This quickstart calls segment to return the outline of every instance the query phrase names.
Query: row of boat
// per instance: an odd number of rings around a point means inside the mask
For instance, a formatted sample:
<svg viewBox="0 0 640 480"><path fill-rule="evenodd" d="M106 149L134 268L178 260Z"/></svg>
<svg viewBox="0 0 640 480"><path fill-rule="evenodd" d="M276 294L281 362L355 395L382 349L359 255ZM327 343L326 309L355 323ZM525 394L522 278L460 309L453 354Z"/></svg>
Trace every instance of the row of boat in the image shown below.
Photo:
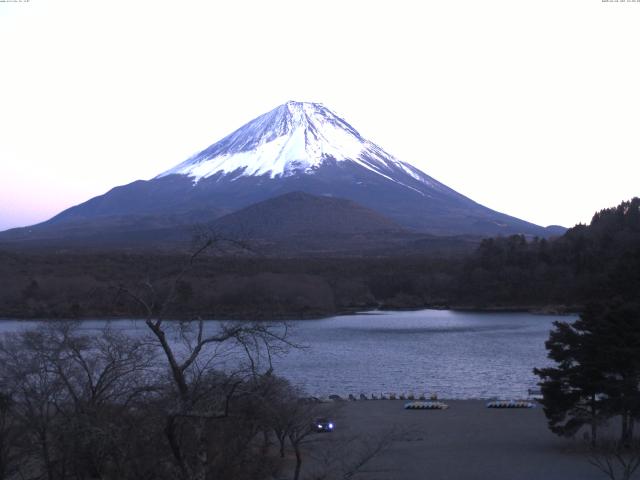
<svg viewBox="0 0 640 480"><path fill-rule="evenodd" d="M448 408L448 405L442 402L436 401L413 401L405 404L403 408L414 410L443 410ZM491 401L486 404L487 408L534 408L535 406L534 402L514 400L508 400L504 401Z"/></svg>

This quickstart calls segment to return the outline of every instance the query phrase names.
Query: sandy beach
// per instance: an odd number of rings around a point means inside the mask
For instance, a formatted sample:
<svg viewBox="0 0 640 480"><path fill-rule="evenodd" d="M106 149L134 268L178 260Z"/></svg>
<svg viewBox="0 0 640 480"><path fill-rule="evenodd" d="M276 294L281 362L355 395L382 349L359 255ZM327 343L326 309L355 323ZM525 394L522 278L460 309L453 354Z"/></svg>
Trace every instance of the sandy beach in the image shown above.
<svg viewBox="0 0 640 480"><path fill-rule="evenodd" d="M451 407L446 410L404 410L404 401L370 401L344 402L335 414L336 431L331 434L315 434L308 447L328 449L346 439L354 437L374 439L392 430L401 432L389 448L374 458L356 478L376 480L407 479L451 480L458 479L527 480L593 480L607 478L588 462L583 441L558 438L548 430L541 406L531 409L488 409L485 401L475 400L445 401Z"/></svg>

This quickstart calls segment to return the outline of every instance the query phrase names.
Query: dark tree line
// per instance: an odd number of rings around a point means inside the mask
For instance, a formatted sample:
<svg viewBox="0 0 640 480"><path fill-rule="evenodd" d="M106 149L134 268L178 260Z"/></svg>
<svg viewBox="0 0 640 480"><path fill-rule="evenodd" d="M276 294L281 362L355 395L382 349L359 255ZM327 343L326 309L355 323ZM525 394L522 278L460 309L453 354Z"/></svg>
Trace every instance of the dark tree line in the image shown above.
<svg viewBox="0 0 640 480"><path fill-rule="evenodd" d="M483 240L476 252L464 262L462 276L457 279L457 292L454 296L459 302L480 305L543 305L563 305L580 309L590 302L608 300L615 296L632 296L640 293L640 283L636 272L640 271L640 198L635 198L616 207L603 210L595 214L589 226L579 225L567 231L563 236L549 240L536 238L528 240L521 236L515 236Z"/></svg>
<svg viewBox="0 0 640 480"><path fill-rule="evenodd" d="M518 235L484 240L466 255L436 255L432 253L377 257L280 257L205 255L200 259L198 268L182 278L171 313L176 318L308 318L361 309L445 307L541 309L548 307L561 310L579 311L590 301L607 299L622 292L638 292L638 281L629 282L632 272L640 270L640 199L636 198L617 207L597 212L590 225L578 225L556 239L526 238ZM15 318L68 318L146 316L145 309L130 298L113 296L113 286L120 283L131 284L145 277L159 291L167 293L172 287L171 279L179 272L183 256L175 254L133 254L110 252L101 254L43 253L0 253L0 316Z"/></svg>
<svg viewBox="0 0 640 480"><path fill-rule="evenodd" d="M556 322L546 344L549 358L555 362L553 366L533 370L539 377L543 396L542 403L551 430L558 435L572 437L582 430L588 429L592 450L588 460L611 479L630 478L640 466L640 440L634 427L640 418L640 201L635 199L612 209L604 210L595 215L590 227L578 227L566 235L554 247L567 256L576 276L585 275L589 280L584 287L591 300L583 310L578 320L572 323ZM615 421L618 438L611 439L611 425Z"/></svg>

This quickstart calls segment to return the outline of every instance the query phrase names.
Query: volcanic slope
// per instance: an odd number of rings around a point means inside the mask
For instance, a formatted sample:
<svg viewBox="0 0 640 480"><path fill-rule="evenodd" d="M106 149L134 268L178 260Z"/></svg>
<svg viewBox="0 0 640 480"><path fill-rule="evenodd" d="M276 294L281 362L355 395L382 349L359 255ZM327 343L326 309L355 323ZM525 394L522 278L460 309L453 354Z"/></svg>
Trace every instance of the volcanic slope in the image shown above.
<svg viewBox="0 0 640 480"><path fill-rule="evenodd" d="M545 228L487 208L460 194L408 163L397 159L372 142L364 138L347 122L322 105L316 103L288 102L253 120L216 143L150 180L141 180L119 187L62 212L46 222L33 226L0 233L0 242L47 240L109 239L126 246L128 239L153 237L159 243L164 236L174 239L181 236L172 231L196 224L208 224L215 219L261 201L292 192L303 192L314 196L343 198L375 212L405 229L415 232L439 235L467 235L490 236L520 233L529 235L546 236L562 233L562 228Z"/></svg>

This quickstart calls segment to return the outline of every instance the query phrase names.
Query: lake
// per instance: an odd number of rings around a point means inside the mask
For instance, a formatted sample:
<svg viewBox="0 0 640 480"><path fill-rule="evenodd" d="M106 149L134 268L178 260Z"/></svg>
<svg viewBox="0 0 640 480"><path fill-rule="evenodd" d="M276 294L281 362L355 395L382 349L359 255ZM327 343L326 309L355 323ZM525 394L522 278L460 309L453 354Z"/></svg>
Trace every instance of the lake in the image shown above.
<svg viewBox="0 0 640 480"><path fill-rule="evenodd" d="M526 397L528 388L537 388L533 368L548 364L544 343L554 320L574 321L577 317L510 313L461 312L444 310L423 310L407 312L374 312L314 320L292 321L292 340L307 347L301 350L293 350L285 356L274 359L275 371L303 388L311 395L323 396L331 394L345 395L403 393L437 393L440 398L507 398ZM133 334L143 334L147 331L141 321L118 320L110 322L113 328L121 329ZM39 322L0 321L0 333L32 327ZM83 322L82 328L88 330L99 329L106 321L91 320ZM218 322L208 321L207 328L215 328Z"/></svg>

